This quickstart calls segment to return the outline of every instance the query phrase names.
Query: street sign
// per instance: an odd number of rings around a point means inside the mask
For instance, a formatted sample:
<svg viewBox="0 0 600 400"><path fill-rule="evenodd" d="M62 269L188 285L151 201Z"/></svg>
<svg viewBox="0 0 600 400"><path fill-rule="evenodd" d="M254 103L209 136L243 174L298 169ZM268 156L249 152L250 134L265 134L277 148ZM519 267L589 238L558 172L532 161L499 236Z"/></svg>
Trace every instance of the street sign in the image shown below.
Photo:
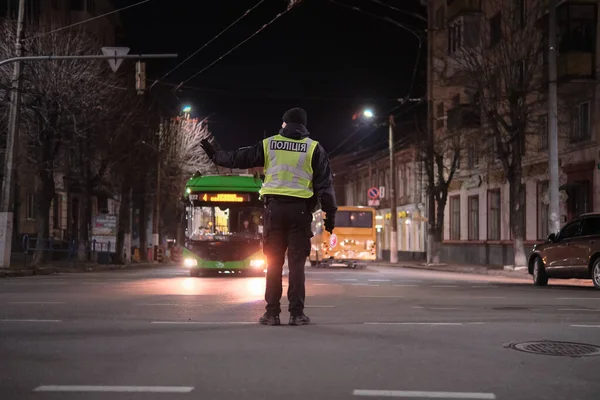
<svg viewBox="0 0 600 400"><path fill-rule="evenodd" d="M381 199L385 198L385 186L381 186L380 188L379 186L379 198Z"/></svg>
<svg viewBox="0 0 600 400"><path fill-rule="evenodd" d="M378 206L380 205L380 201L378 200L368 200L368 205L371 206Z"/></svg>
<svg viewBox="0 0 600 400"><path fill-rule="evenodd" d="M378 199L379 197L379 189L376 187L371 187L368 191L368 197L373 200Z"/></svg>
<svg viewBox="0 0 600 400"><path fill-rule="evenodd" d="M116 56L120 56L127 55L131 49L127 47L102 47L102 51L104 55L108 56L112 55ZM122 63L123 59L114 58L116 59L109 59L108 61L111 68L113 72L116 72Z"/></svg>

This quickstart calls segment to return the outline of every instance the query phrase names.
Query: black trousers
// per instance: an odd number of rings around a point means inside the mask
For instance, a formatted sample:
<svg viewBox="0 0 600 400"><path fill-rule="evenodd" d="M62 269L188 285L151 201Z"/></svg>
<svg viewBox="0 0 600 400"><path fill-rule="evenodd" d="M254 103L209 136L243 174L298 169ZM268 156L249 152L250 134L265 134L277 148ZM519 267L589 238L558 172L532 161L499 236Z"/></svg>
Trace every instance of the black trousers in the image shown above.
<svg viewBox="0 0 600 400"><path fill-rule="evenodd" d="M263 251L267 259L267 270L265 300L267 304L266 309L268 314L277 316L281 312L280 303L282 295L282 273L286 250L288 255L289 279L288 291L289 311L292 315L302 314L304 309L305 293L305 279L304 268L306 260L310 253L312 233L311 229L312 215L306 200L293 198L277 198L268 200L265 211L264 226L264 236Z"/></svg>

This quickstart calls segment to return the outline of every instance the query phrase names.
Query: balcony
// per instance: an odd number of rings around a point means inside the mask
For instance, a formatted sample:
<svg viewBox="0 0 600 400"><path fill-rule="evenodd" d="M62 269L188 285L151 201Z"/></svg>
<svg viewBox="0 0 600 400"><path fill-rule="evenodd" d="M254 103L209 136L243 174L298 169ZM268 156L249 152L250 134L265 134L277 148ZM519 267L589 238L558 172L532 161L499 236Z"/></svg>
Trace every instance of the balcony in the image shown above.
<svg viewBox="0 0 600 400"><path fill-rule="evenodd" d="M447 126L449 131L455 131L461 129L466 129L481 128L481 115L478 108L471 104L461 104L447 111Z"/></svg>
<svg viewBox="0 0 600 400"><path fill-rule="evenodd" d="M557 58L557 78L563 81L578 80L586 80L594 78L594 63L595 54L588 52L570 52L559 55Z"/></svg>
<svg viewBox="0 0 600 400"><path fill-rule="evenodd" d="M481 0L446 0L447 8L446 14L448 22L457 17L467 14L480 13L481 11Z"/></svg>

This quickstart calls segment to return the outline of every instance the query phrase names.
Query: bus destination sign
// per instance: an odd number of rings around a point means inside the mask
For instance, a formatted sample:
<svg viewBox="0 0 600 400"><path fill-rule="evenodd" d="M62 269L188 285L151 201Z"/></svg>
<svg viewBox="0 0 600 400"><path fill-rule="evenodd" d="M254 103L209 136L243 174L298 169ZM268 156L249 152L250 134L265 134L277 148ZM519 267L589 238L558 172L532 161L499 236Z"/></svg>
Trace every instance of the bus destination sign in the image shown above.
<svg viewBox="0 0 600 400"><path fill-rule="evenodd" d="M250 194L242 193L193 193L189 195L189 200L192 201L212 202L219 203L221 202L226 203L237 203L248 202L252 200Z"/></svg>

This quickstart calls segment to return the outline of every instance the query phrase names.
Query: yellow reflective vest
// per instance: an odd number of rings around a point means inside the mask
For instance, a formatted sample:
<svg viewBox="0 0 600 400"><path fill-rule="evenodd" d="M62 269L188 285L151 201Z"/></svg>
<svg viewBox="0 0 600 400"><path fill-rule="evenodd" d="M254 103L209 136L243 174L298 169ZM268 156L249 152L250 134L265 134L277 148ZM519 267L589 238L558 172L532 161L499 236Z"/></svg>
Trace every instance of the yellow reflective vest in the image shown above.
<svg viewBox="0 0 600 400"><path fill-rule="evenodd" d="M313 176L312 161L313 154L318 142L308 138L297 140L291 139L280 135L276 135L263 140L263 146L265 162L264 167L265 179L259 194L264 195L280 195L303 198L309 198L313 196L313 185L312 180Z"/></svg>

